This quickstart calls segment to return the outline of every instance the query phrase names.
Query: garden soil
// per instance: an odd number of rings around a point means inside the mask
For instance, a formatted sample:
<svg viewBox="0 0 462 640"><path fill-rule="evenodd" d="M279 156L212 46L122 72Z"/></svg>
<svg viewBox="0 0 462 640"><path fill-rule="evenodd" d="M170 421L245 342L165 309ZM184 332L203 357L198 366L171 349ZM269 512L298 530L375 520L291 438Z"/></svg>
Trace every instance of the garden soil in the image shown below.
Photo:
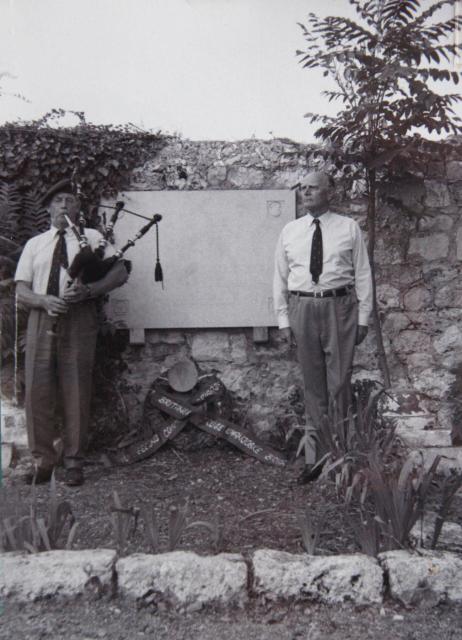
<svg viewBox="0 0 462 640"><path fill-rule="evenodd" d="M296 482L302 468L300 459L284 468L264 465L226 444L219 443L214 446L186 452L166 446L148 460L125 467L106 467L97 454L89 458L85 469L86 483L80 488L69 488L63 482L63 469L58 469L56 475L57 499L69 502L78 525L73 549L102 547L118 549L120 554L169 550L168 523L173 509L187 505L186 523L205 521L220 528L222 538L218 543L207 529L194 525L184 531L177 548L193 550L201 554L221 552L239 552L247 556L255 549L267 547L301 554L303 548L299 517L307 512L315 530L322 521L317 553L328 554L358 551L358 546L352 525L357 513L346 511L330 482L321 480L301 487ZM188 611L169 610L164 603L140 608L136 603L120 598L87 594L73 601L49 600L27 604L4 602L0 622L0 639L31 640L77 640L154 638L158 640L243 640L325 640L435 640L462 640L462 608L453 606L405 608L386 600L383 605L359 608L348 605L331 607L310 603L277 604L251 600L245 609ZM26 513L34 500L40 513L46 514L50 496L50 485L41 485L33 489L23 484L22 478L29 460L23 456L4 482L0 492L2 515ZM160 541L157 549L153 549L146 535L142 514L145 507L153 510L159 525ZM118 537L113 518L127 518L127 536ZM451 519L462 523L462 499L457 496ZM118 495L123 508L122 512L114 510L114 491ZM59 546L65 546L67 529Z"/></svg>
<svg viewBox="0 0 462 640"><path fill-rule="evenodd" d="M176 548L207 554L230 552L249 554L255 549L268 548L300 553L304 551L300 522L300 517L308 523L313 533L320 532L316 553L326 555L360 551L355 530L359 520L359 512L353 507L347 508L337 496L332 482L321 479L307 485L296 484L303 467L301 459L282 468L261 463L225 443L219 442L213 446L186 452L167 446L145 461L128 466L105 467L98 455L89 458L85 470L85 484L79 488L68 487L63 483L64 469L58 468L56 474L57 500L69 502L78 525L72 548L117 548L122 555L137 552L164 552L169 550L168 525L172 509L185 509L187 526L197 522L207 522L212 529L194 525L185 529ZM50 485L39 485L33 489L25 485L22 478L29 460L22 458L0 490L0 505L3 516L28 514L32 501L36 502L39 515L46 515L50 497ZM146 509L153 513L159 527L160 539L158 547L154 549L146 531L143 514ZM462 494L455 497L448 519L462 524ZM123 512L115 511L115 492L120 500ZM67 528L59 545L65 547ZM120 536L120 524L127 534ZM221 538L216 539L217 527Z"/></svg>
<svg viewBox="0 0 462 640"><path fill-rule="evenodd" d="M134 603L117 599L96 601L83 598L71 601L46 601L23 605L5 603L0 620L0 640L135 640L145 638L153 640L436 640L462 640L462 609L458 607L442 607L408 609L387 603L380 607L355 608L351 606L329 606L300 604L293 606L267 606L252 604L244 610L186 612L160 611L154 608L138 609Z"/></svg>

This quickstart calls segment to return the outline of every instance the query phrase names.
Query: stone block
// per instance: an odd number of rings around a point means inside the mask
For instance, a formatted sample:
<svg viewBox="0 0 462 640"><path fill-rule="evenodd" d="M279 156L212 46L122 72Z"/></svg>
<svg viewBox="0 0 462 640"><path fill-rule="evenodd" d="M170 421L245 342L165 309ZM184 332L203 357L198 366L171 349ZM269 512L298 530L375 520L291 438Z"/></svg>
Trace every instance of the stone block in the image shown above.
<svg viewBox="0 0 462 640"><path fill-rule="evenodd" d="M148 360L153 361L161 361L165 360L168 356L173 356L182 351L182 346L174 343L152 343L146 350L145 354Z"/></svg>
<svg viewBox="0 0 462 640"><path fill-rule="evenodd" d="M449 206L451 202L450 194L447 186L444 182L440 182L435 180L426 180L425 183L426 190L425 203L427 207L442 207Z"/></svg>
<svg viewBox="0 0 462 640"><path fill-rule="evenodd" d="M458 227L456 234L456 254L457 260L462 260L462 227Z"/></svg>
<svg viewBox="0 0 462 640"><path fill-rule="evenodd" d="M438 178L443 179L446 177L446 169L444 161L436 161L434 162L429 162L426 167L425 172L425 177L429 179L433 178L434 179Z"/></svg>
<svg viewBox="0 0 462 640"><path fill-rule="evenodd" d="M429 216L428 217L421 219L419 226L420 231L427 231L431 229L433 231L450 231L454 224L454 219L450 215L444 214L437 215Z"/></svg>
<svg viewBox="0 0 462 640"><path fill-rule="evenodd" d="M258 437L262 437L263 441L268 434L274 432L276 417L275 412L273 407L265 406L258 402L253 402L245 416L246 423L250 426L253 433Z"/></svg>
<svg viewBox="0 0 462 640"><path fill-rule="evenodd" d="M289 169L285 170L276 171L273 176L274 188L282 189L285 188L290 188L297 184L306 175L306 171L302 168L297 168L292 170Z"/></svg>
<svg viewBox="0 0 462 640"><path fill-rule="evenodd" d="M367 215L367 204L363 202L350 202L349 206L349 210L351 214L351 215L355 217L359 215Z"/></svg>
<svg viewBox="0 0 462 640"><path fill-rule="evenodd" d="M462 322L462 308L444 308L439 312L438 316L440 320L447 320L451 322Z"/></svg>
<svg viewBox="0 0 462 640"><path fill-rule="evenodd" d="M443 331L444 332L433 340L433 347L438 354L442 356L449 356L450 362L445 366L452 366L462 360L462 331L458 325L451 325Z"/></svg>
<svg viewBox="0 0 462 640"><path fill-rule="evenodd" d="M140 361L128 363L130 368L129 372L124 373L124 377L130 385L138 386L142 389L148 389L152 383L162 372L162 366L160 362L150 361L147 357Z"/></svg>
<svg viewBox="0 0 462 640"><path fill-rule="evenodd" d="M415 375L419 372L423 370L427 369L435 365L435 361L432 353L425 352L421 353L417 352L415 353L407 354L406 364L408 369L410 373Z"/></svg>
<svg viewBox="0 0 462 640"><path fill-rule="evenodd" d="M230 350L231 359L233 363L238 364L243 364L247 362L247 340L245 334L231 334L229 338Z"/></svg>
<svg viewBox="0 0 462 640"><path fill-rule="evenodd" d="M376 560L362 554L343 555L323 557L304 554L295 555L275 550L258 550L253 554L254 588L256 593L272 600L294 598L298 600L309 599L331 604L350 602L361 605L382 602L383 574Z"/></svg>
<svg viewBox="0 0 462 640"><path fill-rule="evenodd" d="M391 312L387 314L382 326L385 333L393 336L409 327L410 322L406 314L401 312Z"/></svg>
<svg viewBox="0 0 462 640"><path fill-rule="evenodd" d="M453 196L457 204L460 204L462 201L462 181L457 181L452 184L450 188Z"/></svg>
<svg viewBox="0 0 462 640"><path fill-rule="evenodd" d="M164 373L173 366L179 362L186 359L190 359L190 350L188 346L183 345L172 354L167 356L162 363L162 372Z"/></svg>
<svg viewBox="0 0 462 640"><path fill-rule="evenodd" d="M184 344L186 340L185 334L179 331L171 330L146 330L146 342L154 344L158 343L175 344Z"/></svg>
<svg viewBox="0 0 462 640"><path fill-rule="evenodd" d="M234 186L243 189L257 188L262 186L264 179L263 171L250 167L236 166L238 167L232 166L228 169L227 182Z"/></svg>
<svg viewBox="0 0 462 640"><path fill-rule="evenodd" d="M225 158L226 156L225 164L228 165L240 164L242 161L242 154L236 154L232 155L228 153L224 154Z"/></svg>
<svg viewBox="0 0 462 640"><path fill-rule="evenodd" d="M274 359L270 361L258 364L243 366L237 366L228 364L215 366L219 371L218 375L232 395L243 417L247 419L252 414L251 427L260 432L273 428L275 420L282 415L291 415L293 407L289 399L290 389L303 387L300 369L297 363L280 359Z"/></svg>
<svg viewBox="0 0 462 640"><path fill-rule="evenodd" d="M403 303L404 301L404 309L412 311L419 311L426 308L431 305L432 301L432 292L424 287L413 287L404 294Z"/></svg>
<svg viewBox="0 0 462 640"><path fill-rule="evenodd" d="M446 168L446 174L448 182L462 181L462 161L451 160L447 163Z"/></svg>
<svg viewBox="0 0 462 640"><path fill-rule="evenodd" d="M365 340L355 349L354 358L354 363L355 367L359 367L366 370L374 370L377 366L378 361L377 358L377 343L375 333L373 330L369 330ZM384 335L384 341L388 338Z"/></svg>
<svg viewBox="0 0 462 640"><path fill-rule="evenodd" d="M406 354L416 352L424 352L429 350L431 346L431 339L429 334L423 331L415 330L403 330L393 342L393 349L399 354Z"/></svg>
<svg viewBox="0 0 462 640"><path fill-rule="evenodd" d="M439 326L439 319L436 311L431 308L420 311L407 311L406 314L410 322L411 328L418 329L427 333L431 336L433 336Z"/></svg>
<svg viewBox="0 0 462 640"><path fill-rule="evenodd" d="M19 447L27 447L27 432L25 411L23 408L15 406L9 401L2 399L1 402L0 412L1 420L1 428L0 432L1 436L1 441L5 443L13 443Z"/></svg>
<svg viewBox="0 0 462 640"><path fill-rule="evenodd" d="M209 185L213 187L218 186L225 182L227 177L227 168L222 164L212 165L208 170L207 175L207 181Z"/></svg>
<svg viewBox="0 0 462 640"><path fill-rule="evenodd" d="M377 265L397 265L403 263L403 252L400 246L393 243L385 242L380 236L377 240L375 252L375 261Z"/></svg>
<svg viewBox="0 0 462 640"><path fill-rule="evenodd" d="M452 403L446 403L444 404L438 404L437 409L438 428L444 429L452 431L453 427L454 413L454 406L452 406Z"/></svg>
<svg viewBox="0 0 462 640"><path fill-rule="evenodd" d="M0 598L10 598L20 601L32 601L37 599L57 596L74 597L85 593L88 588L92 594L95 589L108 591L112 590L113 572L116 556L116 551L105 549L75 551L65 550L58 550L34 554L10 553L0 554Z"/></svg>
<svg viewBox="0 0 462 640"><path fill-rule="evenodd" d="M436 605L446 603L462 603L462 559L458 555L448 552L428 552L420 551L419 555L400 550L381 553L378 560L388 576L391 597L398 600L406 605L416 604L424 601Z"/></svg>
<svg viewBox="0 0 462 640"><path fill-rule="evenodd" d="M437 215L436 212L432 215L428 214L424 218L420 218L419 223L419 231L448 231L453 228L454 223L454 219L450 216L445 214L441 214Z"/></svg>
<svg viewBox="0 0 462 640"><path fill-rule="evenodd" d="M452 307L461 308L462 306L462 287L456 282L452 282L452 283L438 288L435 294L435 305L440 308ZM460 259L462 259L462 252Z"/></svg>
<svg viewBox="0 0 462 640"><path fill-rule="evenodd" d="M245 602L247 593L247 566L241 554L224 554L203 557L191 552L176 551L159 555L135 554L118 560L116 567L119 593L134 599L141 599L147 595L154 593L159 594L159 598L172 604L195 608L210 604L227 605L240 605Z"/></svg>
<svg viewBox="0 0 462 640"><path fill-rule="evenodd" d="M379 407L381 412L387 415L390 414L410 416L418 415L420 418L424 412L422 405L424 398L425 397L415 391L416 390L402 391L388 390L386 394L382 394L379 400Z"/></svg>
<svg viewBox="0 0 462 640"><path fill-rule="evenodd" d="M401 290L413 286L422 279L422 267L419 265L412 265L407 262L396 265L387 265L387 271L390 270L392 275L393 283Z"/></svg>
<svg viewBox="0 0 462 640"><path fill-rule="evenodd" d="M409 250L409 255L416 254L426 261L431 260L435 260L445 258L448 256L449 246L449 239L447 235L442 233L435 233L431 235L420 237L413 237L410 239Z"/></svg>
<svg viewBox="0 0 462 640"><path fill-rule="evenodd" d="M7 477L11 472L11 468L14 456L15 449L14 444L1 442L1 457L0 459L1 463L1 467L0 476Z"/></svg>
<svg viewBox="0 0 462 640"><path fill-rule="evenodd" d="M228 332L208 331L206 332L199 332L191 336L191 356L197 361L221 361L225 362L231 360Z"/></svg>
<svg viewBox="0 0 462 640"><path fill-rule="evenodd" d="M455 375L443 369L434 367L433 368L429 368L412 375L412 381L415 389L435 399L441 399L446 396L455 380Z"/></svg>
<svg viewBox="0 0 462 640"><path fill-rule="evenodd" d="M422 522L419 520L414 526L410 533L411 539L417 546L429 549L431 548L435 526L437 518L437 514L433 512L426 512ZM436 548L459 553L462 553L462 526L454 522L444 521L437 543Z"/></svg>
<svg viewBox="0 0 462 640"><path fill-rule="evenodd" d="M379 306L383 309L398 308L400 305L400 293L398 289L392 286L387 284L377 286L377 299Z"/></svg>
<svg viewBox="0 0 462 640"><path fill-rule="evenodd" d="M441 456L437 469L437 473L441 475L448 476L453 472L460 474L462 473L462 448L456 447L428 447L430 448L420 449L413 451L408 455L418 464L423 464L427 470L433 463L437 456Z"/></svg>
<svg viewBox="0 0 462 640"><path fill-rule="evenodd" d="M451 432L448 430L438 429L434 429L435 418L431 414L427 417L395 417L396 427L396 435L402 439L405 445L411 448L425 447L450 447L452 443L451 438Z"/></svg>

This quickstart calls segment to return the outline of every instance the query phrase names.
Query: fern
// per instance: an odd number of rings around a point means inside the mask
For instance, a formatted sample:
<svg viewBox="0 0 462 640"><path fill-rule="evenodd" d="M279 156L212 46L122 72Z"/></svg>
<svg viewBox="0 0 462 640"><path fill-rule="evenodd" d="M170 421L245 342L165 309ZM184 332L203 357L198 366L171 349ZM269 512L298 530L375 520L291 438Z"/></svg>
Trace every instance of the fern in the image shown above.
<svg viewBox="0 0 462 640"><path fill-rule="evenodd" d="M4 236L10 239L15 239L19 223L20 216L22 205L20 192L15 185L4 182L0 182L0 235Z"/></svg>
<svg viewBox="0 0 462 640"><path fill-rule="evenodd" d="M35 190L26 193L23 198L23 215L21 218L21 224L18 232L19 238L23 243L30 238L48 229L49 225L49 215L46 209L41 202L41 195Z"/></svg>

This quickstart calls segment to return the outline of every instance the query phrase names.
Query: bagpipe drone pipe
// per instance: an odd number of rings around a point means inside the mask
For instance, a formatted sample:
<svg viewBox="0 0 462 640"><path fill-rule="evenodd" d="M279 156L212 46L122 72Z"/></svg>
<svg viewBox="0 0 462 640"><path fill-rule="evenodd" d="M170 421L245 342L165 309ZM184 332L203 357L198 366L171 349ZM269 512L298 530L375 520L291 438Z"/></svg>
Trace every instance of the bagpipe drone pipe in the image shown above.
<svg viewBox="0 0 462 640"><path fill-rule="evenodd" d="M79 242L80 249L68 269L68 274L72 281L78 279L84 284L95 282L103 278L122 257L128 249L134 246L137 240L144 236L155 224L156 227L156 250L155 281L163 282L163 275L159 257L159 245L158 224L163 217L159 214L154 214L152 218L148 218L137 213L125 210L129 214L142 218L149 221L120 249L112 256L104 259L105 248L113 235L113 230L119 215L124 209L125 203L119 200L114 207L104 206L115 210L108 225L104 227L103 237L96 249L92 249L84 233L83 224L79 228L66 217L69 226ZM126 268L130 271L130 262L125 260Z"/></svg>

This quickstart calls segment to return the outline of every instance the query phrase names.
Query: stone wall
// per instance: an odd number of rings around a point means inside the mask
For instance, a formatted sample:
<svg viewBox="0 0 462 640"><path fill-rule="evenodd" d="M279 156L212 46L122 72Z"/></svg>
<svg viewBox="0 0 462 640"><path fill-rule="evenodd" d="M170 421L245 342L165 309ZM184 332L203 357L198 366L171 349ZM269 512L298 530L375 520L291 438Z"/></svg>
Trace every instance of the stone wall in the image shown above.
<svg viewBox="0 0 462 640"><path fill-rule="evenodd" d="M389 186L384 195L404 202L410 214L399 212L393 204L382 204L376 251L378 296L393 384L400 391L415 390L413 401L419 410L432 415L433 427L450 427L459 416L458 391L462 384L462 282L459 277L462 258L462 148L455 142L451 153L445 158L438 158L422 172L421 178L405 184ZM267 343L254 343L252 330L162 331L147 331L145 346L130 346L124 356L128 365L127 382L138 386L138 394L126 397L134 421L139 420L141 403L152 381L174 363L185 357L193 358L202 371L216 371L233 395L238 419L262 434L290 424L301 411L300 384L301 380L294 353L288 353L280 343L277 329L271 329ZM287 188L297 183L309 167L315 164L311 154L313 147L286 140L227 142L195 142L173 138L156 159L135 170L131 186L132 190L185 189L273 189ZM376 354L375 336L372 329L366 341L357 351L355 361L355 377L380 379ZM356 218L364 228L366 208L364 198L343 192L340 184L334 209Z"/></svg>

